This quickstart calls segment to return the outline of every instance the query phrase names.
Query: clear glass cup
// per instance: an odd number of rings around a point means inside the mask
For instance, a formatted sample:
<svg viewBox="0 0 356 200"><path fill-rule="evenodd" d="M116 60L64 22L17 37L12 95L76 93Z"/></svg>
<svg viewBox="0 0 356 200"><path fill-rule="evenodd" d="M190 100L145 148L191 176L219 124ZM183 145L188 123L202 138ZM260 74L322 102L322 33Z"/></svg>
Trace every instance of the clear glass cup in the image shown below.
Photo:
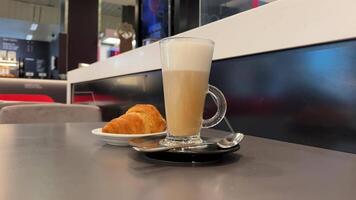
<svg viewBox="0 0 356 200"><path fill-rule="evenodd" d="M160 48L162 67L165 106L167 126L167 137L161 141L161 145L172 146L191 144L199 144L203 142L200 136L200 132L201 128L209 128L214 126L220 122L224 117L227 109L226 101L222 92L215 87L208 84L214 47L214 42L206 39L182 37L176 37L160 40ZM210 94L217 105L217 112L211 119L203 119L203 116L206 94Z"/></svg>

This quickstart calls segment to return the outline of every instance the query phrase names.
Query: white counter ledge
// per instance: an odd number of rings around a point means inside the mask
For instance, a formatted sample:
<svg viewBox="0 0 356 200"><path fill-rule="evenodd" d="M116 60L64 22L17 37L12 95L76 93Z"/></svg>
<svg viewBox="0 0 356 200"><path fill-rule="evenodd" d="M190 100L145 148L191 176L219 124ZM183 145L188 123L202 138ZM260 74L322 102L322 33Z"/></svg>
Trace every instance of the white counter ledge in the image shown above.
<svg viewBox="0 0 356 200"><path fill-rule="evenodd" d="M356 1L352 0L344 0L340 1L328 0L324 0L322 4L318 1L302 0L279 0L271 3L209 24L177 35L175 36L186 36L206 38L215 41L214 60L284 49L335 41L347 39L356 38L356 12L353 11L356 6ZM106 60L94 63L87 67L81 68L68 72L68 88L67 102L70 102L70 84L75 83L134 73L159 69L161 68L158 42L147 46L138 48L120 55L112 57Z"/></svg>
<svg viewBox="0 0 356 200"><path fill-rule="evenodd" d="M24 78L0 78L0 83L3 82L15 82L17 83L22 82L26 83L24 82L41 83L65 83L66 81L67 80L62 80L46 79L40 79Z"/></svg>

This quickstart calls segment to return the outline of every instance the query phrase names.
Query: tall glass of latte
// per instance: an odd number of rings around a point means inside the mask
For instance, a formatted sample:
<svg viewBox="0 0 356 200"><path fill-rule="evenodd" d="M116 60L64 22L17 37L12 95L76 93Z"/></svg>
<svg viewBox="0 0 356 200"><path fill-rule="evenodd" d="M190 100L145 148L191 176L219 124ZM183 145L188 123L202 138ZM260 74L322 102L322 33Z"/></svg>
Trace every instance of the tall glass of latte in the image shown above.
<svg viewBox="0 0 356 200"><path fill-rule="evenodd" d="M208 128L216 125L223 119L226 112L226 101L222 93L216 88L208 84L214 46L214 42L206 39L181 37L162 39L160 43L163 82L165 106L167 125L167 137L161 141L161 145L174 146L184 144L198 144L202 143L200 132L201 128ZM206 94L210 94L218 107L217 112L211 119L203 120L203 113Z"/></svg>

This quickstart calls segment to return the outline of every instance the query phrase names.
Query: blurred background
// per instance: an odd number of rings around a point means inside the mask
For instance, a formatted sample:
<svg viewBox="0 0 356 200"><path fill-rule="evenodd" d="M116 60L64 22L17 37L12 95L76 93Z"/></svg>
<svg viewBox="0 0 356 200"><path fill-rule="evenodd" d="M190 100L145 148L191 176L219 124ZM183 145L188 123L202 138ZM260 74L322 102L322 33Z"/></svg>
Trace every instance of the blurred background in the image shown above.
<svg viewBox="0 0 356 200"><path fill-rule="evenodd" d="M232 15L241 12L272 2L274 0L0 0L0 77L13 78L48 79L60 79L65 80L67 71L120 54L135 48L155 42L161 39Z"/></svg>

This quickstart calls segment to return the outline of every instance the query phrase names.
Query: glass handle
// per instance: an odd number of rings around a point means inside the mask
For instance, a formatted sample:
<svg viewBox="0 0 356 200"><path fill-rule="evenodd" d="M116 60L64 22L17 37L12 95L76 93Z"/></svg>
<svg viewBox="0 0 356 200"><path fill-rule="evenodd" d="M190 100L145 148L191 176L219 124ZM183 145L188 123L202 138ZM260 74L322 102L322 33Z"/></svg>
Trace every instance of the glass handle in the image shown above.
<svg viewBox="0 0 356 200"><path fill-rule="evenodd" d="M202 128L208 128L212 127L216 125L224 119L227 109L227 105L226 100L223 94L220 90L215 87L211 85L208 85L208 94L210 95L217 106L217 111L212 118L207 119L203 119Z"/></svg>

